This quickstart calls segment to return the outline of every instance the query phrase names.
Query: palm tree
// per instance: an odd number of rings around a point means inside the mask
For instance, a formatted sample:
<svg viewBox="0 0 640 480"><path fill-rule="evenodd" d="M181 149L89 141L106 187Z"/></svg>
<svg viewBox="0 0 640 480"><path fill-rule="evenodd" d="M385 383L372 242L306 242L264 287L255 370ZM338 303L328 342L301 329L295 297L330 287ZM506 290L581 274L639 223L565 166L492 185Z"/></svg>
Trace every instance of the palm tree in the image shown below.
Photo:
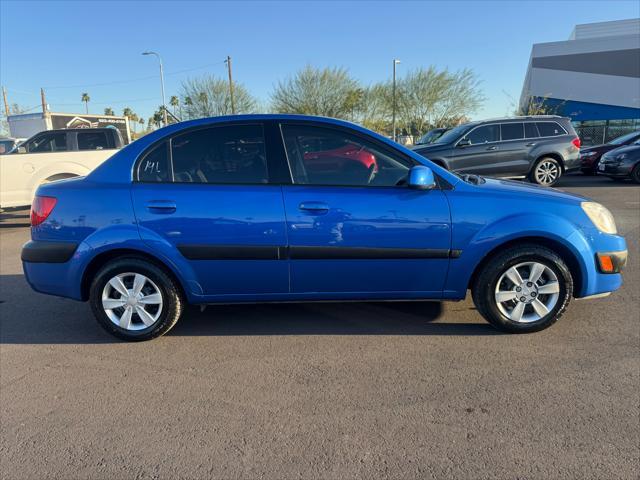
<svg viewBox="0 0 640 480"><path fill-rule="evenodd" d="M104 110L104 114L107 116L115 116L113 108L109 107L106 107Z"/></svg>
<svg viewBox="0 0 640 480"><path fill-rule="evenodd" d="M86 93L82 93L81 97L81 101L85 103L86 110L86 114L88 114L88 102L90 101L90 97L89 94L85 92Z"/></svg>
<svg viewBox="0 0 640 480"><path fill-rule="evenodd" d="M176 106L177 108L180 104L179 99L177 96L171 96L169 104L173 107L173 114L175 117L176 113Z"/></svg>

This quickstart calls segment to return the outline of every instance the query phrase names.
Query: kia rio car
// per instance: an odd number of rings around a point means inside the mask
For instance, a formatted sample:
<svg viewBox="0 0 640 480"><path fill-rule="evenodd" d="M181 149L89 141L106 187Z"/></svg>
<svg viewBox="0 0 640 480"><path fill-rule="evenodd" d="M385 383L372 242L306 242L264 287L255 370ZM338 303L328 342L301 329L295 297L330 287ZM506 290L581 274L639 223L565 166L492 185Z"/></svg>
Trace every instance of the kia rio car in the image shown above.
<svg viewBox="0 0 640 480"><path fill-rule="evenodd" d="M289 115L250 115L195 120L161 128L122 149L86 177L49 183L39 187L32 208L32 240L23 247L22 258L26 278L35 291L89 302L99 323L112 334L127 340L147 340L166 333L178 320L186 304L368 300L463 300L469 288L480 314L496 327L509 332L533 332L550 326L562 315L573 297L603 296L619 288L627 253L625 240L617 234L614 220L605 206L552 189L449 172L421 156L377 134L353 124L332 119Z"/></svg>

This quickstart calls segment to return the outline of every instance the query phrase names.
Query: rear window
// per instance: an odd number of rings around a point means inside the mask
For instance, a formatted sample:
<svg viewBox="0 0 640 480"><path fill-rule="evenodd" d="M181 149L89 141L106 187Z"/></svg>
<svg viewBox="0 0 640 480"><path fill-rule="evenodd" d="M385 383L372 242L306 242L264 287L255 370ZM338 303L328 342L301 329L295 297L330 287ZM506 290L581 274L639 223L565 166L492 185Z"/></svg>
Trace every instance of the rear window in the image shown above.
<svg viewBox="0 0 640 480"><path fill-rule="evenodd" d="M540 137L546 137L564 135L567 133L557 122L536 122L537 127L539 131Z"/></svg>
<svg viewBox="0 0 640 480"><path fill-rule="evenodd" d="M508 140L520 139L524 138L524 128L522 123L506 123L501 125L501 137L503 141Z"/></svg>

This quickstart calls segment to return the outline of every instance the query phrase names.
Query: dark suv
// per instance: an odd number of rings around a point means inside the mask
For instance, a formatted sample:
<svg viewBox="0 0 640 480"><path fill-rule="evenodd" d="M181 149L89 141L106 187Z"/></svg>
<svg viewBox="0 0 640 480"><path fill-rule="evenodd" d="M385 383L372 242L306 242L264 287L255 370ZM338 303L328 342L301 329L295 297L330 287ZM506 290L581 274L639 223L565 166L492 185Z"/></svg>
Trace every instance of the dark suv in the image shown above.
<svg viewBox="0 0 640 480"><path fill-rule="evenodd" d="M446 132L432 144L416 148L415 151L447 169L463 173L478 174L496 177L524 178L541 185L550 186L556 183L562 174L580 168L580 140L568 118L556 116L529 116L497 119L467 123L456 127Z"/></svg>

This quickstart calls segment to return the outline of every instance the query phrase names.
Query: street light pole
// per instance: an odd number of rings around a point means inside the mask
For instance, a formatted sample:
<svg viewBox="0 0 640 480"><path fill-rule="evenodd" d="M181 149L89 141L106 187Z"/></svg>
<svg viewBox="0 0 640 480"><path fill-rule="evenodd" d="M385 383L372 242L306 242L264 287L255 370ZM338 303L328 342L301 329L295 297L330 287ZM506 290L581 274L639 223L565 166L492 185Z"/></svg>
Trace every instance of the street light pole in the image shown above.
<svg viewBox="0 0 640 480"><path fill-rule="evenodd" d="M394 58L393 63L393 89L392 98L393 102L392 113L392 122L393 136L393 140L396 141L396 65L400 63L400 60Z"/></svg>
<svg viewBox="0 0 640 480"><path fill-rule="evenodd" d="M165 99L165 91L164 82L163 65L162 60L160 56L157 52L150 51L146 51L141 54L144 55L153 55L157 57L159 62L160 73L161 89L162 96L163 118L164 126L168 125L167 110Z"/></svg>
<svg viewBox="0 0 640 480"><path fill-rule="evenodd" d="M232 76L231 57L227 56L226 62L228 71L229 85L230 96L231 110L232 114L235 114L234 88L233 83Z"/></svg>

